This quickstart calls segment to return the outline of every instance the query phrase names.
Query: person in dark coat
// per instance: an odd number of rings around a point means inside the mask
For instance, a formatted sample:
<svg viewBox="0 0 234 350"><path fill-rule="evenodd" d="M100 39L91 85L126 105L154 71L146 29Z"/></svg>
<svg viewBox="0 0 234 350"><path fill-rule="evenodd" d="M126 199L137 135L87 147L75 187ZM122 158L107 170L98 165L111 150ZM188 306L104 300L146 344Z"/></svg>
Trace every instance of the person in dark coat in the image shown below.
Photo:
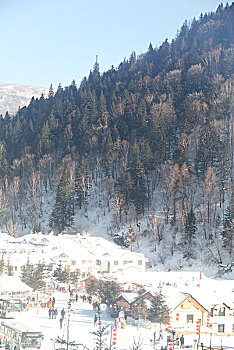
<svg viewBox="0 0 234 350"><path fill-rule="evenodd" d="M63 322L64 318L62 316L59 321L60 321L60 329L62 329Z"/></svg>
<svg viewBox="0 0 234 350"><path fill-rule="evenodd" d="M95 313L94 320L94 327L96 325L97 321L97 315Z"/></svg>
<svg viewBox="0 0 234 350"><path fill-rule="evenodd" d="M75 297L76 303L78 300L78 294L76 294Z"/></svg>
<svg viewBox="0 0 234 350"><path fill-rule="evenodd" d="M49 312L48 310L49 315L49 319L51 319L52 313L52 309L49 308Z"/></svg>
<svg viewBox="0 0 234 350"><path fill-rule="evenodd" d="M54 311L54 316L55 320L58 314L58 312L57 307Z"/></svg>
<svg viewBox="0 0 234 350"><path fill-rule="evenodd" d="M180 348L182 348L183 350L184 346L184 337L183 334L180 338Z"/></svg>
<svg viewBox="0 0 234 350"><path fill-rule="evenodd" d="M65 314L65 312L64 307L61 311L61 317L64 318Z"/></svg>

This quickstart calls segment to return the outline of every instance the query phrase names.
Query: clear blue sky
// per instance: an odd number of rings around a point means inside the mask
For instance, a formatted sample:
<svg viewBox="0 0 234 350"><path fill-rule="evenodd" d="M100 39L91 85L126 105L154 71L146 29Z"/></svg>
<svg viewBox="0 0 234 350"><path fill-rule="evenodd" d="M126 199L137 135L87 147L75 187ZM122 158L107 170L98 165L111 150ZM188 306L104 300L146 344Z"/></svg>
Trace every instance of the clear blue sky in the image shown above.
<svg viewBox="0 0 234 350"><path fill-rule="evenodd" d="M177 31L186 19L191 20L203 13L216 10L218 5L221 1L211 0L98 0L0 0L0 30L1 36L0 43L1 47L0 62L0 82L31 85L35 86L48 87L52 83L55 91L60 82L63 87L69 85L74 78L78 84L84 76L87 76L94 63L97 53L101 72L108 70L112 64L117 67L124 57L128 58L133 50L138 55L147 51L150 41L154 47L159 46L166 38L170 40L176 36Z"/></svg>

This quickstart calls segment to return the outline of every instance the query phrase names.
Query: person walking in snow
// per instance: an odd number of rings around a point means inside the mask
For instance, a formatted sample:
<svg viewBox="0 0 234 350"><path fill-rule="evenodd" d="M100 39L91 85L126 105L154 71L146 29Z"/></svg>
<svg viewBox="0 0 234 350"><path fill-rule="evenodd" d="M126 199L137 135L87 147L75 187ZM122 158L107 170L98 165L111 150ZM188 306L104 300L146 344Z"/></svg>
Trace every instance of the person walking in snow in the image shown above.
<svg viewBox="0 0 234 350"><path fill-rule="evenodd" d="M48 312L49 314L49 319L51 319L52 313L52 309L50 307Z"/></svg>
<svg viewBox="0 0 234 350"><path fill-rule="evenodd" d="M60 321L60 329L62 329L62 328L64 317L61 317L59 321Z"/></svg>
<svg viewBox="0 0 234 350"><path fill-rule="evenodd" d="M184 338L183 334L180 338L180 348L183 349L184 349Z"/></svg>
<svg viewBox="0 0 234 350"><path fill-rule="evenodd" d="M97 320L97 315L95 313L94 320L94 326L96 326Z"/></svg>
<svg viewBox="0 0 234 350"><path fill-rule="evenodd" d="M64 307L61 311L61 317L64 318L65 314L65 312Z"/></svg>
<svg viewBox="0 0 234 350"><path fill-rule="evenodd" d="M57 307L54 311L54 316L55 320L58 314L58 312Z"/></svg>

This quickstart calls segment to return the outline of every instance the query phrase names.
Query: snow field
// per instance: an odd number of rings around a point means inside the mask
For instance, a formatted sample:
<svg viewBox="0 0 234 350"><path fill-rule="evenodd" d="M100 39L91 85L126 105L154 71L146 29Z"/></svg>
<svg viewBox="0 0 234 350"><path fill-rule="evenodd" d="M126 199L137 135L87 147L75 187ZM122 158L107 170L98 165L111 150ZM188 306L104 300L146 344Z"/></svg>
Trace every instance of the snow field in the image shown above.
<svg viewBox="0 0 234 350"><path fill-rule="evenodd" d="M44 340L42 342L41 350L50 350L57 349L59 346L54 347L52 339L56 338L58 336L61 338L67 339L67 313L69 293L54 293L56 301L55 306L58 310L58 314L57 319L49 319L48 309L41 309L37 312L36 308L30 310L22 313L16 318L21 322L31 326L36 330L42 332L44 336ZM72 303L70 317L70 335L69 339L78 343L86 345L91 350L93 350L95 343L95 335L91 334L91 333L99 328L93 324L95 312L90 304L79 299L80 301ZM116 350L129 350L133 343L135 337L136 341L140 338L142 342L142 350L153 350L152 341L155 330L158 338L158 324L156 329L153 327L149 329L144 328L144 321L141 322L139 331L137 328L137 323L132 319L128 317L126 327L125 329L117 328L117 341ZM234 349L234 337L218 337L212 336L212 346L220 348L222 344L225 349ZM114 319L109 316L104 310L101 315L102 321L102 325L114 326ZM194 339L197 339L197 335L185 335L185 345L190 345L194 346ZM201 340L206 346L210 346L210 334L201 334ZM61 311L64 306L66 313L64 323L61 330L59 320L61 316ZM164 332L164 339L157 344L159 350L162 345L166 345L166 335ZM107 345L110 345L110 333L107 337Z"/></svg>

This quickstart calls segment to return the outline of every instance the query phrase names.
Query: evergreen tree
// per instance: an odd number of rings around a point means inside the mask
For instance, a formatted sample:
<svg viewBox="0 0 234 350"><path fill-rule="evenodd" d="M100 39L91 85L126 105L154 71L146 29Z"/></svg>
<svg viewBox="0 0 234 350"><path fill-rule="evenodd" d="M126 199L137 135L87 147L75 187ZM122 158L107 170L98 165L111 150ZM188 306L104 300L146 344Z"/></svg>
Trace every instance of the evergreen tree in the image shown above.
<svg viewBox="0 0 234 350"><path fill-rule="evenodd" d="M193 208L192 207L188 214L185 221L185 231L186 239L188 239L188 241L191 245L192 239L194 239L196 235L197 226L196 228L196 219L195 214L193 210Z"/></svg>
<svg viewBox="0 0 234 350"><path fill-rule="evenodd" d="M10 262L10 261L9 257L7 263L6 269L7 267L7 275L9 276L13 276L13 267Z"/></svg>
<svg viewBox="0 0 234 350"><path fill-rule="evenodd" d="M154 322L162 324L167 324L169 319L169 309L165 302L164 298L161 293L157 293L153 300L152 302L151 300L151 307L149 311L149 317L148 317L151 322Z"/></svg>
<svg viewBox="0 0 234 350"><path fill-rule="evenodd" d="M20 277L23 282L29 286L30 286L31 283L33 279L34 267L30 262L29 257L28 258L26 263L23 267L22 270L21 277Z"/></svg>
<svg viewBox="0 0 234 350"><path fill-rule="evenodd" d="M34 267L33 276L33 280L31 281L31 285L30 285L33 289L34 290L40 290L44 288L46 284L45 282L45 278L46 270L45 264L44 262L40 262Z"/></svg>
<svg viewBox="0 0 234 350"><path fill-rule="evenodd" d="M83 157L82 158L79 164L77 164L75 171L75 187L76 201L79 205L79 209L83 208L81 207L83 206L86 212L87 207L87 203L89 191L91 187L91 179L89 175L87 160Z"/></svg>
<svg viewBox="0 0 234 350"><path fill-rule="evenodd" d="M51 84L49 89L48 98L50 98L54 97L54 93L52 84Z"/></svg>
<svg viewBox="0 0 234 350"><path fill-rule="evenodd" d="M99 305L98 306L97 315L97 319L98 329L92 333L95 337L95 346L94 350L108 350L109 348L109 346L107 344L107 337L109 334L110 333L108 329L106 328L109 326L102 326L101 317L101 313ZM112 349L114 350L114 348Z"/></svg>
<svg viewBox="0 0 234 350"><path fill-rule="evenodd" d="M50 224L51 228L55 230L56 232L60 232L64 230L66 226L72 226L74 219L74 182L71 175L71 168L67 160L64 165L63 173L60 180L57 190L56 200L55 205L53 211L51 215Z"/></svg>
<svg viewBox="0 0 234 350"><path fill-rule="evenodd" d="M26 284L31 287L34 291L42 289L45 287L45 266L44 262L40 262L36 265L31 264L28 256L28 259L26 263L23 267L21 275L21 280Z"/></svg>
<svg viewBox="0 0 234 350"><path fill-rule="evenodd" d="M100 279L99 278L98 282L93 283L92 282L90 287L87 291L89 295L98 297L101 301L109 305L112 304L115 299L120 295L121 291L120 285L117 282L115 278L109 277L105 277Z"/></svg>
<svg viewBox="0 0 234 350"><path fill-rule="evenodd" d="M66 283L69 282L69 275L67 269L63 266L61 262L60 261L57 267L54 272L54 276L58 282L62 283Z"/></svg>
<svg viewBox="0 0 234 350"><path fill-rule="evenodd" d="M137 145L136 143L133 147L132 154L129 165L129 173L130 173L133 185L132 186L132 199L135 205L136 209L136 213L139 214L144 213L144 209L146 200L146 178L144 169L142 163L140 159L140 153Z"/></svg>

